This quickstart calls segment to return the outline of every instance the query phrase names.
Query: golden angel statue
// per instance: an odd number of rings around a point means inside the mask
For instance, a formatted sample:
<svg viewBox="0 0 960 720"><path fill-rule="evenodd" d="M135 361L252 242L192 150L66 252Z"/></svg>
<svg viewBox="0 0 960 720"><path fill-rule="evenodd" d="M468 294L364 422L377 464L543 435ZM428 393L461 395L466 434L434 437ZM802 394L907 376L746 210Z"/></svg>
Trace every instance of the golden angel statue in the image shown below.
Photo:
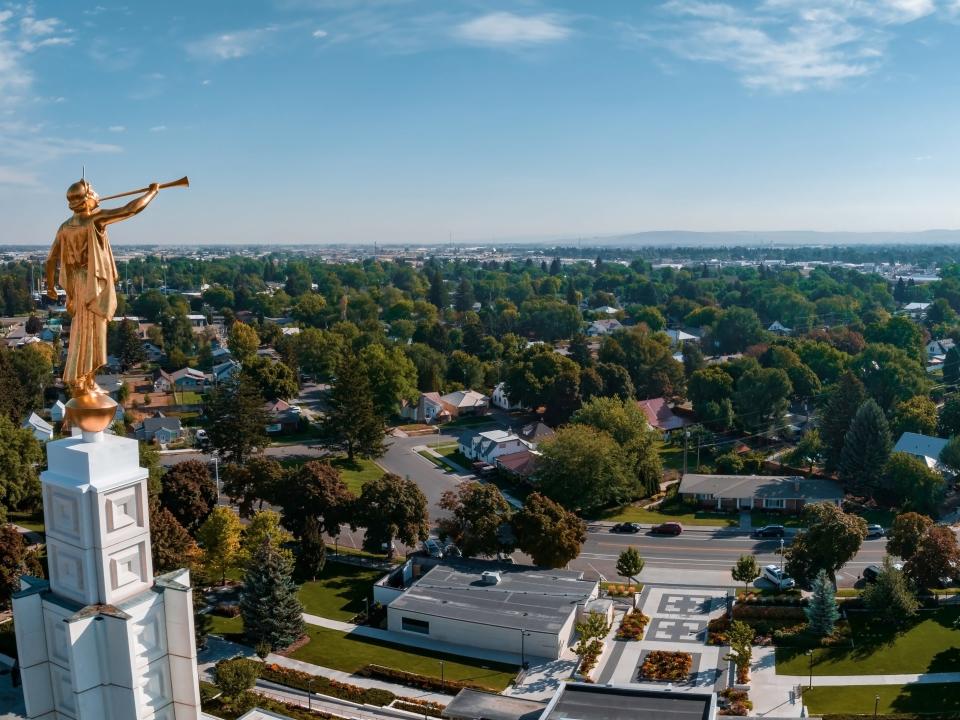
<svg viewBox="0 0 960 720"><path fill-rule="evenodd" d="M67 202L74 214L60 226L46 263L48 296L56 300L57 267L59 266L59 284L67 294L67 309L72 318L68 349L63 378L75 396L101 392L95 381L96 371L107 362L107 325L114 315L117 303L116 288L118 274L106 229L108 225L139 214L156 196L160 186L153 182L142 196L117 209L104 209L99 206L100 198L85 179L72 184L66 192Z"/></svg>

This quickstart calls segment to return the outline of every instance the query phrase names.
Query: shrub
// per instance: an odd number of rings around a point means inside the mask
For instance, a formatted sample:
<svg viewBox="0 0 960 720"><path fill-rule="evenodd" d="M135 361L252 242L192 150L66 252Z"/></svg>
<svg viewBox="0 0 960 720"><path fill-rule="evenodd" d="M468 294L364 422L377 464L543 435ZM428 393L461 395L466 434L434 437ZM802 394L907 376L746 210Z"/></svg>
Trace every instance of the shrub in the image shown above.
<svg viewBox="0 0 960 720"><path fill-rule="evenodd" d="M640 674L644 679L677 682L683 682L689 678L692 667L692 654L684 652L660 651L655 650L648 653L641 667Z"/></svg>
<svg viewBox="0 0 960 720"><path fill-rule="evenodd" d="M595 638L589 642L585 650L581 656L581 662L579 668L580 675L587 677L596 665L603 650L603 644L602 640Z"/></svg>
<svg viewBox="0 0 960 720"><path fill-rule="evenodd" d="M387 706L397 698L395 694L386 690L374 688L364 688L274 664L270 663L263 666L260 677L266 680L302 690L307 690L356 703L378 706Z"/></svg>
<svg viewBox="0 0 960 720"><path fill-rule="evenodd" d="M440 718L445 706L435 703L414 699L396 700L391 707L420 715L425 715Z"/></svg>
<svg viewBox="0 0 960 720"><path fill-rule="evenodd" d="M799 604L795 606L773 606L742 604L736 604L733 609L732 615L735 620L785 620L806 621L806 616Z"/></svg>
<svg viewBox="0 0 960 720"><path fill-rule="evenodd" d="M451 690L470 689L495 693L499 693L499 690L468 682L446 679L442 684L440 679L374 664L368 664L356 672L359 676L400 683L407 686L435 692L443 692Z"/></svg>
<svg viewBox="0 0 960 720"><path fill-rule="evenodd" d="M219 603L211 610L212 614L224 617L231 618L238 617L240 614L240 609L238 604L230 603Z"/></svg>
<svg viewBox="0 0 960 720"><path fill-rule="evenodd" d="M640 640L642 637L650 618L636 609L625 614L617 631L616 638L623 640Z"/></svg>
<svg viewBox="0 0 960 720"><path fill-rule="evenodd" d="M718 714L732 716L747 716L753 708L753 703L749 700L748 693L742 690L737 690L733 688L726 688L718 694L721 701L721 707Z"/></svg>

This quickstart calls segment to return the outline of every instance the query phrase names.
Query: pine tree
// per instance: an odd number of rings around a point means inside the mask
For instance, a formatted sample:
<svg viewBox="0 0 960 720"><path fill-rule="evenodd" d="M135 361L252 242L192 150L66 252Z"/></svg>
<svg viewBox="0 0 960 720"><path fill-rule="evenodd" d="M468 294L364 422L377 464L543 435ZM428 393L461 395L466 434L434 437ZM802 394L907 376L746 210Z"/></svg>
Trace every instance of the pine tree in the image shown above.
<svg viewBox="0 0 960 720"><path fill-rule="evenodd" d="M839 470L840 477L849 491L865 496L872 497L878 488L878 483L885 465L890 455L892 445L888 423L880 407L872 399L866 401L857 412L846 435L840 459Z"/></svg>
<svg viewBox="0 0 960 720"><path fill-rule="evenodd" d="M253 453L254 449L266 447L268 440L265 429L269 423L264 408L265 402L254 383L241 373L235 379L216 388L208 396L206 406L207 415L216 420L210 426L208 431L212 445L219 451L221 461L243 463Z"/></svg>
<svg viewBox="0 0 960 720"><path fill-rule="evenodd" d="M562 270L561 260L560 260L559 256L555 256L551 262L549 270L550 275L556 276L561 274Z"/></svg>
<svg viewBox="0 0 960 720"><path fill-rule="evenodd" d="M947 351L942 368L944 382L949 385L957 385L960 381L960 350L956 347L952 347Z"/></svg>
<svg viewBox="0 0 960 720"><path fill-rule="evenodd" d="M831 635L834 631L839 614L835 596L835 590L829 576L825 570L821 570L814 581L812 587L812 595L805 610L808 623L808 631L818 637L826 637Z"/></svg>
<svg viewBox="0 0 960 720"><path fill-rule="evenodd" d="M430 276L429 301L442 313L449 305L448 294L442 272L438 266Z"/></svg>
<svg viewBox="0 0 960 720"><path fill-rule="evenodd" d="M385 433L383 419L376 412L373 393L364 367L353 354L345 353L337 367L337 377L329 396L329 408L324 426L328 434L346 446L349 460L353 460L356 454L366 457L374 457L382 453Z"/></svg>
<svg viewBox="0 0 960 720"><path fill-rule="evenodd" d="M839 380L834 392L822 413L820 432L825 449L825 464L828 471L834 471L839 464L845 436L856 413L867 397L863 383L851 372L846 372Z"/></svg>
<svg viewBox="0 0 960 720"><path fill-rule="evenodd" d="M297 596L297 587L292 576L292 562L288 556L284 556L273 543L266 539L257 550L246 574L244 588L240 603L240 609L243 620L245 634L251 645L266 644L273 650L288 646L304 633L303 607Z"/></svg>
<svg viewBox="0 0 960 720"><path fill-rule="evenodd" d="M455 308L458 312L463 313L471 310L475 301L475 297L473 287L469 280L465 277L460 279L455 295Z"/></svg>
<svg viewBox="0 0 960 720"><path fill-rule="evenodd" d="M905 283L902 277L899 277L893 292L893 299L900 303L906 302L907 295L907 291Z"/></svg>

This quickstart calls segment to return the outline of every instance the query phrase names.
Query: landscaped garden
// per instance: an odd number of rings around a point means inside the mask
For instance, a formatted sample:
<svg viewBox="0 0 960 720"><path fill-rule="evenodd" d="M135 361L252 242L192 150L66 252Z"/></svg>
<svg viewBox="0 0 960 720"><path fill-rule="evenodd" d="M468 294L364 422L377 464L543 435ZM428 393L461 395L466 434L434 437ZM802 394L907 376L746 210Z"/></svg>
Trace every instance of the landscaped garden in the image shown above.
<svg viewBox="0 0 960 720"><path fill-rule="evenodd" d="M372 585L385 574L383 571L370 569L344 563L328 561L320 577L315 581L304 582L299 591L299 598L304 607L305 612L327 618L348 621L366 609L366 599L372 599Z"/></svg>
<svg viewBox="0 0 960 720"><path fill-rule="evenodd" d="M688 681L692 668L692 654L684 652L664 651L653 650L648 653L640 669L640 677L646 680L680 682Z"/></svg>
<svg viewBox="0 0 960 720"><path fill-rule="evenodd" d="M497 691L506 688L516 675L517 668L424 650L408 651L401 646L315 626L308 626L307 632L312 640L289 655L295 659L354 674L368 665L381 665L439 679L441 659L445 679L467 682Z"/></svg>
<svg viewBox="0 0 960 720"><path fill-rule="evenodd" d="M616 638L620 640L638 640L642 639L645 629L650 620L650 618L638 610L634 610L625 614L617 631Z"/></svg>
<svg viewBox="0 0 960 720"><path fill-rule="evenodd" d="M849 612L852 643L814 650L813 675L856 675L949 672L960 671L960 607L944 607L934 610L923 610L898 628L865 612ZM804 648L778 647L776 651L777 674L806 676L809 672L809 659Z"/></svg>
<svg viewBox="0 0 960 720"><path fill-rule="evenodd" d="M878 695L877 714L935 714L942 717L960 711L960 683L931 683L904 685L873 685L818 687L803 690L803 701L813 715L830 714L855 714L867 716L873 714L875 702Z"/></svg>

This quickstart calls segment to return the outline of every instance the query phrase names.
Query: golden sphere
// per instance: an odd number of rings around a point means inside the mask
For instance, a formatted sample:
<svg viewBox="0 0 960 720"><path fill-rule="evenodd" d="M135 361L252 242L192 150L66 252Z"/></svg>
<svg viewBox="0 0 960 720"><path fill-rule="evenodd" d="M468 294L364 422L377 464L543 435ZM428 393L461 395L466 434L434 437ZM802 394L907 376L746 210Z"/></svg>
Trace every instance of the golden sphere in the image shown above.
<svg viewBox="0 0 960 720"><path fill-rule="evenodd" d="M104 392L89 392L72 398L66 405L66 415L70 424L88 432L101 432L111 425L116 414L117 402Z"/></svg>

